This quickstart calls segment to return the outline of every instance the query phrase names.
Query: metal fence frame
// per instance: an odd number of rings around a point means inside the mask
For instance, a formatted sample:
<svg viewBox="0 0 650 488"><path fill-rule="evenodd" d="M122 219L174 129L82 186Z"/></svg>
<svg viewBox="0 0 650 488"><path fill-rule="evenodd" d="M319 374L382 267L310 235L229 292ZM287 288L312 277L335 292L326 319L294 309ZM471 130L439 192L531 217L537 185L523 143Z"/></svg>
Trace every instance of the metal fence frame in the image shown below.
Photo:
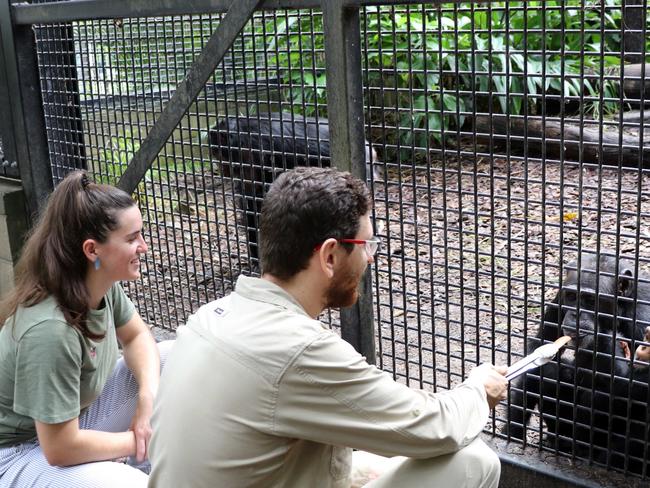
<svg viewBox="0 0 650 488"><path fill-rule="evenodd" d="M0 33L2 40L3 75L0 80L5 79L6 87L5 95L8 99L9 113L3 115L4 123L1 127L5 154L11 163L16 162L25 193L29 212L33 215L37 212L40 204L53 189L40 86L38 64L34 34L31 25L18 25L13 22L12 7L9 2L1 2L0 7Z"/></svg>
<svg viewBox="0 0 650 488"><path fill-rule="evenodd" d="M14 3L10 0L0 0L0 106L10 106L9 116L0 117L0 136L7 161L16 161L31 212L35 212L52 188L52 157L66 158L48 143L46 125L47 117L47 100L43 100L40 84L39 61L33 25L59 23L62 30L68 22L103 18L150 17L200 13L225 13L226 17L193 65L184 81L180 84L163 112L133 158L119 185L127 191L134 190L192 101L221 60L240 30L258 8L267 10L313 8L322 9L324 19L329 121L334 160L350 162L350 166L342 168L365 179L366 173L364 139L364 104L362 92L362 59L359 8L370 5L421 4L422 0L244 0L233 2L226 0L193 0L184 4L171 0L154 5L147 0L116 1L90 0L66 1L34 4ZM364 277L359 303L341 314L342 335L371 362L375 361L375 327L372 310L372 278L369 270ZM84 153L62 164L71 168L84 167ZM639 39L630 36L624 42L633 49ZM642 5L642 0L626 0L625 5ZM637 20L630 17L630 26ZM65 74L74 79L75 74Z"/></svg>

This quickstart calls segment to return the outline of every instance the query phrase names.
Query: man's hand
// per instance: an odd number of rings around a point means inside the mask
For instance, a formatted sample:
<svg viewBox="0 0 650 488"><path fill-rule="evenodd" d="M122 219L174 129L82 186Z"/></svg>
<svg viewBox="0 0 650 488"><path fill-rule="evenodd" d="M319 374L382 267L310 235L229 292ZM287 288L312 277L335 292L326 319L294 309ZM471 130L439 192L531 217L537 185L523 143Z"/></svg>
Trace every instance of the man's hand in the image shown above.
<svg viewBox="0 0 650 488"><path fill-rule="evenodd" d="M148 451L149 443L152 433L150 422L153 409L153 395L140 393L138 397L138 401L134 415L129 430L133 431L136 443L136 459L139 464L148 458Z"/></svg>
<svg viewBox="0 0 650 488"><path fill-rule="evenodd" d="M508 382L505 377L507 366L495 366L488 363L484 363L473 369L470 373L470 377L475 378L484 384L488 402L490 409L495 408L498 403L507 397Z"/></svg>

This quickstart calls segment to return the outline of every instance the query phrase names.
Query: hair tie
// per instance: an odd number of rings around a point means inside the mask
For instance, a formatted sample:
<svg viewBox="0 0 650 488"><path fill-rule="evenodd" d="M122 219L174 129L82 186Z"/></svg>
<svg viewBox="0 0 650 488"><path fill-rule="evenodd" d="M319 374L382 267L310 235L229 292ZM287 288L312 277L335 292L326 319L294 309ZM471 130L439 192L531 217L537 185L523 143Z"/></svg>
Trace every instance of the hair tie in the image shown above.
<svg viewBox="0 0 650 488"><path fill-rule="evenodd" d="M82 187L85 191L87 188L92 182L88 177L87 174L84 173L81 178L81 181Z"/></svg>

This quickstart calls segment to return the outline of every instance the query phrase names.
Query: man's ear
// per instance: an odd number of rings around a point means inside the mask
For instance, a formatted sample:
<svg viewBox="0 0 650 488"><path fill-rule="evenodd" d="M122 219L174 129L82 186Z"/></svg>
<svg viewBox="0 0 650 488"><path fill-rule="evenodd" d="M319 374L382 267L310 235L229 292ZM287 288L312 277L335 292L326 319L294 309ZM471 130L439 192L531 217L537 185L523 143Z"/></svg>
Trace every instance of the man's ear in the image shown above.
<svg viewBox="0 0 650 488"><path fill-rule="evenodd" d="M335 253L338 242L334 238L330 238L323 242L318 251L318 258L321 269L330 280L333 277L334 273L336 258L337 258Z"/></svg>
<svg viewBox="0 0 650 488"><path fill-rule="evenodd" d="M97 241L93 239L86 239L82 244L82 249L84 254L90 262L94 262L98 258L97 253Z"/></svg>

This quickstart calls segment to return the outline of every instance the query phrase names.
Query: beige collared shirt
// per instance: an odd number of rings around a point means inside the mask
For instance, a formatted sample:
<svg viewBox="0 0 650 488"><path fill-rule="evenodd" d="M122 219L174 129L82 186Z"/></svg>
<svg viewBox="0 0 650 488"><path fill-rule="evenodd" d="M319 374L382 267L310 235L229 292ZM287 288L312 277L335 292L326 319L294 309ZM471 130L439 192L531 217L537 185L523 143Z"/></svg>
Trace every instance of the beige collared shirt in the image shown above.
<svg viewBox="0 0 650 488"><path fill-rule="evenodd" d="M468 380L453 390L435 394L408 388L367 362L347 343L316 320L311 319L297 302L281 288L265 280L240 276L233 294L203 306L181 327L162 376L153 419L154 432L150 448L150 458L153 466L149 486L158 488L205 487L344 487L349 485L351 447L386 456L399 455L418 458L426 458L453 452L468 444L480 433L488 418L488 407L483 383Z"/></svg>

